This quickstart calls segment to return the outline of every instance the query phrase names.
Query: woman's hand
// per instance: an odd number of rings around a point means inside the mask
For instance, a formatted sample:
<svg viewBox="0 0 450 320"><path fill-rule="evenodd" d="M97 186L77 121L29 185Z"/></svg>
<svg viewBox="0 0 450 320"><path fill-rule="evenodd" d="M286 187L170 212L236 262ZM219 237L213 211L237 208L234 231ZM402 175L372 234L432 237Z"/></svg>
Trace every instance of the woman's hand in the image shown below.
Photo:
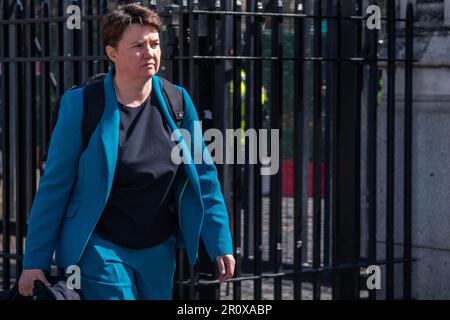
<svg viewBox="0 0 450 320"><path fill-rule="evenodd" d="M42 281L45 285L50 286L52 286L51 285L46 278L44 273L43 270L39 269L26 269L28 270L23 270L23 271L19 280L19 287L18 285L19 293L23 296L33 296L34 280L38 280Z"/></svg>
<svg viewBox="0 0 450 320"><path fill-rule="evenodd" d="M233 277L235 268L235 260L232 254L227 254L225 255L216 257L220 273L219 282L224 282Z"/></svg>

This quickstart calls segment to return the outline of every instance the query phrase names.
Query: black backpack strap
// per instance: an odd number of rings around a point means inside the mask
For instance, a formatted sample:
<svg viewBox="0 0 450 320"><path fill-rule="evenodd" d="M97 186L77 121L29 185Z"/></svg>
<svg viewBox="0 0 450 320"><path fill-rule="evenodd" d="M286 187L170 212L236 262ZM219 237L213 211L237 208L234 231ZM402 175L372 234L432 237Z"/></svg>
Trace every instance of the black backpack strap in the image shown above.
<svg viewBox="0 0 450 320"><path fill-rule="evenodd" d="M182 93L169 81L161 77L160 78L163 84L163 95L165 99L172 117L178 128L180 128L184 117L184 105Z"/></svg>
<svg viewBox="0 0 450 320"><path fill-rule="evenodd" d="M104 93L103 80L107 74L105 73L99 73L90 78L81 86L72 86L71 90L82 87L83 89L83 107L82 132L82 150L84 151L87 147L90 138L98 123L99 123L104 110ZM58 118L62 96L61 95L52 111L50 119L50 137L51 137ZM42 176L44 173L44 168L47 160L49 144L48 144L46 149L43 153L40 165Z"/></svg>
<svg viewBox="0 0 450 320"><path fill-rule="evenodd" d="M56 122L58 118L61 100L62 98L62 94L58 99L55 107L52 112L50 119L50 128L51 130L50 135L56 125ZM81 87L83 87L92 82L98 80L102 80L108 74L104 73L99 73L89 78ZM78 88L81 86L73 85L70 90L73 90Z"/></svg>
<svg viewBox="0 0 450 320"><path fill-rule="evenodd" d="M50 120L50 137L56 125L57 120L59 115L59 111L62 98L62 94L58 99L55 105L51 111Z"/></svg>
<svg viewBox="0 0 450 320"><path fill-rule="evenodd" d="M103 77L99 77L99 78L89 81L85 84L83 91L83 111L82 130L83 146L82 150L84 151L87 147L91 136L101 119L104 109L104 104L105 100L104 95L104 90Z"/></svg>

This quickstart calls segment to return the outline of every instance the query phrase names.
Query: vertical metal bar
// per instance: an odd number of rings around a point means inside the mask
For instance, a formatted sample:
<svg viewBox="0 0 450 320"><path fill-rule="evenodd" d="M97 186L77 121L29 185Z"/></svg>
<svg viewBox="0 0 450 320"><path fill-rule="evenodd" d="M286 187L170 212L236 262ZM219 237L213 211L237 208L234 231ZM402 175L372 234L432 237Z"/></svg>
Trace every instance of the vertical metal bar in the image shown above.
<svg viewBox="0 0 450 320"><path fill-rule="evenodd" d="M192 57L199 54L199 50L198 35L199 15L192 12L199 9L199 0L193 0L190 2L189 25L189 63L189 74L188 72L189 80L189 93L190 93L195 105L199 108L198 87L198 62Z"/></svg>
<svg viewBox="0 0 450 320"><path fill-rule="evenodd" d="M243 264L240 266L248 266L251 252L250 242L253 237L253 218L254 214L253 205L254 189L253 180L254 168L252 164L250 164L249 157L250 156L246 156L243 178L244 184L244 203L244 238L243 250L245 254ZM242 80L245 86L244 95L244 103L242 115L244 118L244 131L250 128L254 128L253 120L254 108L253 97L254 99L253 89L254 73L254 60L244 62L245 78ZM253 17L247 16L245 19L245 32L243 37L245 45L242 53L246 56L254 56L252 43L253 31L252 29ZM249 155L252 150L251 142L245 141L245 154ZM245 11L248 12L252 12L254 6L253 1L247 1Z"/></svg>
<svg viewBox="0 0 450 320"><path fill-rule="evenodd" d="M2 96L2 115L3 119L2 128L2 139L3 175L2 182L3 186L2 223L2 233L3 239L2 244L3 252L7 254L10 252L10 218L11 206L13 199L10 186L11 186L12 170L10 170L10 164L11 146L10 142L11 138L11 123L10 119L11 105L10 89L11 85L9 81L10 77L10 63L6 62L2 66L2 88L1 92ZM10 39L10 30L13 26L5 24L1 26L1 28L3 43L8 43L8 46L0 47L1 56L8 58L10 57L9 46L11 46ZM3 289L9 289L10 285L11 265L8 257L3 256L2 261L2 279ZM9 1L6 1L2 13L3 19L7 20L7 11L5 8L9 8Z"/></svg>
<svg viewBox="0 0 450 320"><path fill-rule="evenodd" d="M313 135L312 130L313 117L312 90L314 81L305 81L303 85L304 93L304 97L303 102L305 107L303 125L305 128L303 132L303 139L305 139L303 151L303 158L304 164L302 169L304 173L303 181L306 189L302 196L303 203L301 221L299 222L303 225L304 231L301 235L302 247L303 245L302 256L303 266L307 265L310 269L312 265L312 225L310 211L312 214L312 183L309 182L313 179L313 174L311 171L313 163L312 150ZM309 18L304 20L305 29L304 32L304 55L313 56L313 35L314 19ZM314 4L310 1L303 1L303 12L308 15L314 15ZM313 61L305 61L304 68L304 73L312 79L313 67ZM308 274L308 280L311 285L312 276Z"/></svg>
<svg viewBox="0 0 450 320"><path fill-rule="evenodd" d="M175 285L174 299L177 300L182 300L184 297L184 285L178 283L184 280L185 269L185 265L186 263L184 260L184 255L182 250L177 248L177 262L176 264L177 268L177 272L175 276L175 280L179 282Z"/></svg>
<svg viewBox="0 0 450 320"><path fill-rule="evenodd" d="M102 3L101 5L103 14L106 14L108 10L108 1L106 0L98 0ZM109 67L109 63L108 58L106 61L105 59L101 65L103 65L102 70L103 72L107 72ZM103 45L101 45L101 52L105 51L104 50Z"/></svg>
<svg viewBox="0 0 450 320"><path fill-rule="evenodd" d="M338 241L340 234L340 229L337 225L341 218L339 209L340 205L340 199L337 192L338 190L338 179L340 179L339 162L340 160L338 135L340 131L339 128L338 116L340 112L341 108L340 94L339 91L341 87L341 65L340 61L336 60L334 64L334 71L333 80L334 84L332 88L333 111L331 115L332 127L332 135L331 152L333 156L332 171L333 178L332 183L332 190L333 194L331 206L332 220L332 266L334 267L338 266L339 262ZM336 4L335 13L336 19L333 21L335 28L330 28L330 46L335 48L335 53L337 60L341 57L341 37L342 33L341 20L341 8L340 1L338 0ZM334 270L330 273L333 280L333 299L339 298L339 283L335 280L339 277L339 273Z"/></svg>
<svg viewBox="0 0 450 320"><path fill-rule="evenodd" d="M226 129L233 128L232 97L231 93L232 85L232 62L224 60L220 65L219 72L225 75L219 79L216 90L222 93L219 105L223 107L224 112L220 115L220 127L224 133ZM232 28L233 20L231 15L221 15L221 19L220 38L224 40L220 42L220 51L222 55L230 55L230 49L233 45L233 30ZM225 196L225 200L229 208L232 208L233 204L233 185L232 181L233 177L232 173L233 167L232 165L226 165L222 167L223 169L223 188ZM224 2L223 7L227 10L232 10L233 3L232 0L228 0ZM233 225L233 218L232 210L230 210L231 213L230 222L232 234L234 232ZM231 285L230 283L227 287L227 293Z"/></svg>
<svg viewBox="0 0 450 320"><path fill-rule="evenodd" d="M79 50L77 47L74 51L74 46L76 34L76 30L69 30L65 24L59 23L63 27L62 34L62 44L63 52L64 56L72 56L76 55L75 50ZM78 71L76 67L76 62L73 60L64 60L63 64L64 68L65 76L62 83L63 85L63 93L73 85L77 83L76 82ZM64 0L64 6L62 12L62 16L66 18L67 16L66 10L67 6L69 0Z"/></svg>
<svg viewBox="0 0 450 320"><path fill-rule="evenodd" d="M76 33L77 37L75 43L74 42L75 55L79 55L85 58L90 57L90 43L89 38L92 33L90 31L90 24L92 24L92 20L87 21L82 18L81 25L81 30L77 30ZM91 74L89 72L89 66L92 62L84 59L78 63L77 69L79 68L81 72L77 73L81 76L78 80L77 84L81 84L87 80ZM88 1L84 2L80 1L81 7L81 11L82 17L88 15L88 8L92 6L92 3Z"/></svg>
<svg viewBox="0 0 450 320"><path fill-rule="evenodd" d="M49 121L50 117L50 71L50 62L40 62L41 70L41 95L40 99L41 109L41 128L40 132L41 136L41 141L40 150L39 154L41 155L43 151L47 149L47 145L50 138L50 125ZM50 34L49 23L45 22L41 24L41 56L49 56L50 52L50 45L49 36ZM43 18L49 18L49 6L48 2L41 3L42 9L41 13Z"/></svg>
<svg viewBox="0 0 450 320"><path fill-rule="evenodd" d="M254 275L259 277L262 273L262 200L261 165L258 160L255 166L254 183L254 230L253 228L254 241L253 245L254 251ZM255 130L260 130L262 127L262 102L261 98L262 82L262 60L256 60L254 63L254 86L253 91L254 95L253 99L254 105L254 126ZM259 16L254 16L254 37L253 48L255 56L262 56L262 33L261 35L263 19ZM254 299L258 300L262 299L262 283L261 278L256 278L254 281ZM255 6L253 9L254 12L261 12L263 4L262 1L255 1Z"/></svg>
<svg viewBox="0 0 450 320"><path fill-rule="evenodd" d="M173 83L179 83L179 77L178 62L175 57L179 56L178 44L179 32L180 28L179 19L180 6L176 4L171 4L164 7L166 14L171 15L164 18L170 21L166 23L167 29L165 39L166 43L164 47L168 49L163 49L163 55L167 61L168 70L167 74L168 74Z"/></svg>
<svg viewBox="0 0 450 320"><path fill-rule="evenodd" d="M198 282L198 264L194 266L189 265L189 271L190 277L189 277L191 282L194 283ZM189 287L189 295L190 295L189 299L194 300L199 300L199 291L197 287L193 285Z"/></svg>
<svg viewBox="0 0 450 320"><path fill-rule="evenodd" d="M394 202L395 182L394 178L395 162L395 77L396 69L395 58L396 22L396 6L395 1L387 1L386 6L388 19L387 23L388 41L388 61L387 70L388 74L387 111L387 161L386 212L386 259L388 262L386 266L386 299L390 300L394 298L394 266L392 262L394 255L394 217L395 211Z"/></svg>
<svg viewBox="0 0 450 320"><path fill-rule="evenodd" d="M410 2L407 7L406 16L406 28L405 45L406 49L405 54L405 116L405 129L404 146L405 144L404 157L404 250L403 254L405 259L403 273L403 291L404 299L411 299L411 262L412 254L411 250L412 240L412 168L412 105L413 79L413 21L414 15L413 10L413 6Z"/></svg>
<svg viewBox="0 0 450 320"><path fill-rule="evenodd" d="M35 123L32 118L35 114L36 99L36 95L34 83L35 66L35 62L26 62L24 65L24 79L23 90L25 94L18 108L19 114L19 129L18 133L19 149L19 158L20 168L17 172L19 184L19 193L17 197L16 236L16 253L22 256L23 248L24 226L26 222L27 214L31 208L33 195L35 190L36 172L35 133ZM20 56L30 57L34 56L34 28L31 28L31 23L25 23L21 28L21 38L25 45L21 51ZM23 17L31 19L34 15L34 1L27 1ZM20 274L22 268L21 261L17 261L16 268L16 275Z"/></svg>
<svg viewBox="0 0 450 320"><path fill-rule="evenodd" d="M90 19L87 23L87 30L88 56L92 57L94 54L94 38L93 36L95 31L94 30L94 21ZM87 72L88 77L94 75L94 65L94 61L90 60L88 63L88 67ZM87 15L92 16L93 14L93 9L94 3L88 1L86 10L87 10Z"/></svg>
<svg viewBox="0 0 450 320"><path fill-rule="evenodd" d="M217 60L213 67L215 76L214 83L213 110L213 125L223 133L227 127L225 123L228 118L228 98L229 98L227 82L229 81L223 76L218 75L225 75L225 61ZM226 34L226 16L222 15L215 15L214 29L214 42L213 51L215 55L220 55L228 48ZM225 173L230 169L228 165L224 164L216 164L218 173L218 175L227 208L231 208L230 202L231 192L229 192L229 175ZM217 0L214 3L214 10L222 10L225 5L225 1ZM231 222L232 220L232 214L231 210L228 210L228 215ZM231 284L229 282L226 286L227 290L229 289ZM223 39L223 41L218 41L218 39Z"/></svg>
<svg viewBox="0 0 450 320"><path fill-rule="evenodd" d="M339 22L340 45L339 50L339 59L345 59L338 61L338 77L339 84L336 98L339 99L334 120L336 121L335 142L335 175L336 185L334 185L335 205L333 209L334 243L333 250L334 266L345 264L352 264L354 268L333 271L333 297L337 299L356 299L358 295L359 267L356 266L359 258L359 243L354 240L358 238L359 228L357 214L358 214L356 197L358 188L357 177L359 173L355 170L358 158L355 135L355 128L358 123L357 105L354 98L354 91L357 86L358 76L354 62L346 60L356 53L356 32L352 21L344 20ZM349 16L353 14L353 6L351 1L338 1L342 16Z"/></svg>
<svg viewBox="0 0 450 320"><path fill-rule="evenodd" d="M332 192L331 188L332 174L331 170L332 160L331 146L332 132L332 110L331 106L333 102L330 100L333 98L332 93L332 86L334 85L332 76L334 66L332 61L330 61L325 63L326 76L325 87L324 120L325 124L324 145L324 202L323 225L323 265L329 265L330 261L330 225L331 198ZM326 20L326 37L325 56L330 57L335 57L334 48L331 48L329 38L330 24L332 25L331 19ZM329 16L333 15L333 7L330 0L328 0L326 6L326 14Z"/></svg>
<svg viewBox="0 0 450 320"><path fill-rule="evenodd" d="M189 52L188 69L187 77L189 78L189 85L188 83L189 92L194 102L194 104L198 106L198 96L197 91L198 87L197 83L198 71L197 62L193 58L194 55L198 55L198 14L194 14L192 10L198 10L199 3L198 0L189 1L189 14L188 18L189 26L189 39L188 48ZM199 299L199 290L198 286L190 286L190 299ZM198 275L198 264L194 267L190 267L191 273L190 271L191 279L197 281Z"/></svg>
<svg viewBox="0 0 450 320"><path fill-rule="evenodd" d="M58 97L64 93L64 62L59 60L56 64L56 71L57 77L55 97L55 101L57 101ZM55 36L56 44L56 50L59 56L64 56L64 23L57 23L56 28L56 38ZM59 18L64 16L64 0L58 0L58 6L57 10Z"/></svg>
<svg viewBox="0 0 450 320"><path fill-rule="evenodd" d="M179 23L178 31L177 36L177 44L174 49L174 54L178 60L173 62L173 80L177 83L181 83L181 79L182 65L183 60L179 56L184 54L182 54L183 39L184 25L182 22L183 15L182 14L182 8L180 4L177 12L173 13L178 15ZM182 281L185 279L186 269L188 262L186 262L186 257L183 250L178 250L177 259L177 280ZM176 288L177 299L184 299L185 295L185 286L179 283Z"/></svg>
<svg viewBox="0 0 450 320"><path fill-rule="evenodd" d="M283 65L281 59L283 55L282 46L282 19L279 15L272 17L272 56L277 57L272 63L272 88L271 121L271 130L279 130L279 136L282 137L282 126L283 98L282 94L283 82ZM280 166L279 171L271 176L270 185L271 194L270 199L270 247L271 261L273 265L273 271L276 273L281 272L282 266L282 236L281 232L282 222L282 171ZM274 279L274 299L279 300L282 296L282 279L279 277ZM278 13L282 12L282 1L274 1L273 12ZM280 140L279 147L279 155L282 159L282 144ZM281 158L279 162L283 163Z"/></svg>
<svg viewBox="0 0 450 320"><path fill-rule="evenodd" d="M323 159L321 144L322 146L322 105L321 101L322 75L322 68L320 60L315 60L313 68L314 72L313 97L313 181L313 268L318 269L321 265L321 215L322 181L321 177L322 157ZM322 44L321 25L322 6L321 1L315 2L314 35L314 57L321 57L322 52L321 48ZM320 274L316 271L313 275L313 299L320 300Z"/></svg>
<svg viewBox="0 0 450 320"><path fill-rule="evenodd" d="M62 96L65 90L67 79L65 79L66 69L67 62L61 61L57 61L56 64L56 79L54 79L55 91L54 99L50 105L53 108L50 112L52 118L51 120L51 124L56 122L55 106L60 96ZM62 22L56 22L56 34L55 39L56 45L56 49L57 55L61 57L66 55L65 31L66 24ZM65 8L66 0L58 0L57 15L59 17L64 17L66 6ZM58 275L62 275L62 267L58 271ZM73 79L73 75L69 69L68 73ZM67 81L72 84L74 82L71 80ZM51 139L51 131L49 137ZM51 125L50 126L50 130L52 130Z"/></svg>
<svg viewBox="0 0 450 320"><path fill-rule="evenodd" d="M214 124L224 133L229 126L230 120L230 99L230 87L229 70L229 65L227 61L217 61L215 68L216 75L221 74L226 76L216 77L215 82L215 104L216 108ZM217 41L216 46L216 53L220 55L228 54L229 47L232 45L232 37L228 31L232 26L230 16L218 15L216 18L217 39L222 39L222 41ZM231 176L232 166L228 165L221 165L218 167L221 180L221 186L224 194L225 202L228 208L232 208L232 193ZM221 10L227 8L228 1L219 1L215 0L215 10ZM233 214L232 210L228 210L228 214L230 222L233 223ZM227 282L226 287L226 293L228 296L232 284Z"/></svg>
<svg viewBox="0 0 450 320"><path fill-rule="evenodd" d="M189 56L189 40L190 24L188 9L189 9L187 0L183 0L180 6L179 17L178 49L179 54L177 59L178 67L178 78L181 85L185 87L189 87L189 60L182 58ZM180 250L179 253L179 272L178 274L179 280L185 280L190 274L190 267L185 255L184 251ZM179 298L181 299L192 298L193 294L191 287L180 284L178 290Z"/></svg>
<svg viewBox="0 0 450 320"><path fill-rule="evenodd" d="M356 181L355 208L356 212L354 217L355 221L355 236L354 241L357 245L355 252L359 260L360 252L360 246L361 224L360 220L361 212L361 106L363 77L362 76L362 68L361 64L357 64L354 66L356 73L356 81L357 85L354 91L355 107L356 120L354 129L355 143L355 175ZM362 29L362 25L363 21L356 20L354 24L355 32L355 57L361 57ZM362 0L356 0L354 3L354 15L358 16L362 16ZM357 282L358 290L357 298L359 298L359 287L360 281Z"/></svg>
<svg viewBox="0 0 450 320"><path fill-rule="evenodd" d="M22 217L23 219L22 224L25 237L26 233L27 227L27 217L32 205L36 188L36 182L37 170L39 167L39 161L37 157L37 117L36 119L37 111L37 76L36 69L38 63L34 62L32 65L31 92L32 99L31 100L31 107L29 110L29 116L31 135L31 145L29 151L31 153L26 158L30 157L31 161L32 174L30 179L28 191L28 203L27 208ZM30 42L31 54L33 57L37 57L37 53L35 41L37 41L36 31L37 27L37 23L32 24L31 37L31 44ZM30 9L32 18L36 18L35 9L35 2L31 1ZM41 62L39 62L39 69L41 65Z"/></svg>
<svg viewBox="0 0 450 320"><path fill-rule="evenodd" d="M82 31L78 29L68 30L67 35L71 35L69 45L67 49L69 54L73 56L77 57L82 55L86 47L84 42L84 38L82 35ZM71 79L68 86L76 85L80 85L83 80L83 73L85 73L85 68L86 62L84 61L75 60L67 63L70 65L69 72L69 76ZM83 4L82 6L81 1L72 0L73 4L81 6L81 12L86 12ZM81 26L82 30L85 30L86 25L85 21L81 21Z"/></svg>
<svg viewBox="0 0 450 320"><path fill-rule="evenodd" d="M208 116L212 113L212 107L214 103L215 89L214 83L215 77L214 78L215 62L211 58L198 65L198 74L202 75L198 80L199 91L202 95L202 106L199 111L202 124L203 133L211 127L211 123L212 117ZM214 56L215 30L215 15L211 14L203 14L199 16L198 39L198 55ZM203 274L212 275L213 280L217 274L216 263L211 262L203 245L201 245L199 255L199 272ZM220 291L220 284L215 285L205 286L199 286L199 299L208 299L218 300ZM242 262L236 266L235 272L238 274L241 272ZM204 8L210 10L214 3L210 3Z"/></svg>
<svg viewBox="0 0 450 320"><path fill-rule="evenodd" d="M105 52L104 51L102 40L101 30L102 10L102 2L101 0L97 0L96 5L96 13L98 17L98 19L96 22L95 26L98 33L96 47L96 51L93 52L95 52L97 56L106 56ZM95 71L96 73L101 72L103 72L102 68L103 66L103 62L104 61L100 60L93 66L95 67Z"/></svg>
<svg viewBox="0 0 450 320"><path fill-rule="evenodd" d="M81 24L81 31L78 31L81 38L79 38L77 43L74 44L78 47L81 46L81 55L83 58L92 57L92 43L91 39L92 35L92 20L86 20L88 21L82 19ZM92 60L87 60L83 59L81 62L81 79L80 83L82 83L88 79L92 75L89 70L92 69ZM81 2L81 7L82 17L89 15L93 5L92 1L87 1L85 2Z"/></svg>
<svg viewBox="0 0 450 320"><path fill-rule="evenodd" d="M179 57L178 62L180 75L179 76L180 82L184 87L188 87L189 82L188 73L188 61L182 58L188 55L188 49L189 25L189 17L187 12L188 10L187 4L187 0L183 1L180 7L180 26L178 39L179 43L179 52L181 57Z"/></svg>
<svg viewBox="0 0 450 320"><path fill-rule="evenodd" d="M242 151L242 139L234 139L235 145L234 152L233 181L233 240L235 247L235 256L237 265L241 264L242 260L241 243L241 214L242 204L241 200L242 190L242 164L238 163L239 155ZM241 126L241 94L240 90L241 78L241 62L237 59L233 61L233 126L234 130L240 130ZM239 56L241 51L241 29L240 25L241 21L241 16L235 15L233 17L233 55ZM233 297L236 301L241 299L241 283L236 281L233 285ZM241 12L241 1L235 0L233 3L233 11L237 12ZM237 273L241 272L238 268ZM240 276L238 273L236 276Z"/></svg>
<svg viewBox="0 0 450 320"><path fill-rule="evenodd" d="M303 207L302 198L302 193L308 189L303 186L303 151L305 142L304 135L304 121L305 113L303 100L304 98L303 81L304 77L304 61L295 59L294 64L294 155L294 245L294 271L299 273L294 277L294 300L298 300L302 299L302 278L300 273L302 270L302 234L303 230L302 221L302 211ZM304 58L304 27L305 19L296 17L294 23L294 57L299 58ZM296 0L296 13L300 14L302 11L303 0Z"/></svg>
<svg viewBox="0 0 450 320"><path fill-rule="evenodd" d="M15 244L17 250L17 246L21 244L19 240L21 233L19 221L25 200L24 197L24 187L23 180L25 168L23 153L23 145L24 139L23 135L24 101L24 95L19 94L19 88L22 90L26 89L27 82L23 83L25 67L24 66L25 62L15 62L12 68L15 72L15 74L12 78L11 82L13 83L12 94L14 101L12 104L15 108L13 112L14 119L13 136L14 143L13 148L14 157L15 181L14 185L15 189L15 199L13 200L15 203L13 213L15 224L15 235L16 239ZM22 44L23 38L23 24L19 24L14 27L15 31L12 37L14 38L14 57L24 57L24 52ZM24 7L17 4L15 7L15 19L24 19ZM17 260L15 264L16 278L18 270L17 267Z"/></svg>
<svg viewBox="0 0 450 320"><path fill-rule="evenodd" d="M376 249L377 201L376 179L377 177L377 109L378 105L377 101L378 83L378 64L377 60L378 44L378 34L377 29L367 30L369 49L369 61L367 100L367 132L367 199L368 221L368 261L371 265L375 264L376 258ZM369 290L369 299L376 300L376 290Z"/></svg>

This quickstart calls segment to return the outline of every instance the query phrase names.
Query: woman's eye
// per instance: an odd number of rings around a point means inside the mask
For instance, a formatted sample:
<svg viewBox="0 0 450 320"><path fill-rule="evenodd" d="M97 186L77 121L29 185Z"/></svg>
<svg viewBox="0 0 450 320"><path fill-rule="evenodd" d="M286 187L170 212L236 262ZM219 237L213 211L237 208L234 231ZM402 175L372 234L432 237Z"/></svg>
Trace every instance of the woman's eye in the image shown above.
<svg viewBox="0 0 450 320"><path fill-rule="evenodd" d="M144 46L143 44L137 44L132 47L140 48ZM159 43L155 43L157 44L151 44L152 49L153 48L157 48L159 45Z"/></svg>

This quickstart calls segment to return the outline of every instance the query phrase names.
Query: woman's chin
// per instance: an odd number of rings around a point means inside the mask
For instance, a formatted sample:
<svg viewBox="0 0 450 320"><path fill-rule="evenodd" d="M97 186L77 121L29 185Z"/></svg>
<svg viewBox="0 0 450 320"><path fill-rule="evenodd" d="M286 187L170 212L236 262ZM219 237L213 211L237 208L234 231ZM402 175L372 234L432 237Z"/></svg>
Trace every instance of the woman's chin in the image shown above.
<svg viewBox="0 0 450 320"><path fill-rule="evenodd" d="M153 68L148 68L150 69L145 69L145 72L146 76L151 77L155 75L157 73L154 71L157 71Z"/></svg>

